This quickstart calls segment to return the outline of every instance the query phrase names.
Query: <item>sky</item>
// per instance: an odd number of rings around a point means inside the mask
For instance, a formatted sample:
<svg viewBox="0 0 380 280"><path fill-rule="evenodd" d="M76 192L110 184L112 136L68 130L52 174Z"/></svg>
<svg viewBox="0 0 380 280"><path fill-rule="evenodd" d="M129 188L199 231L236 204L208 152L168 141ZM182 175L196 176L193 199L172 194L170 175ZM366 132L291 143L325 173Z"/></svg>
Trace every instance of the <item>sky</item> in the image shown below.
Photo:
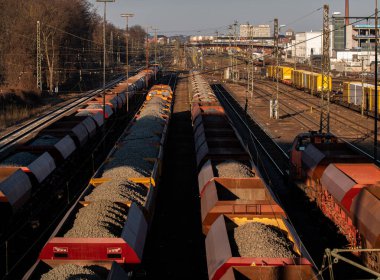
<svg viewBox="0 0 380 280"><path fill-rule="evenodd" d="M280 25L285 24L284 30L291 28L297 32L315 30L322 30L322 8L324 4L330 4L330 14L334 12L341 12L344 16L345 0L246 0L126 0L115 0L115 3L107 3L107 20L122 28L125 28L125 19L120 17L120 13L134 13L134 17L129 19L130 26L137 24L145 27L158 28L158 34L169 35L215 35L217 29L220 34L226 34L228 26L236 20L240 23L265 24L273 25L273 19L277 17ZM350 0L350 16L368 16L374 14L375 0ZM104 3L98 3L94 0L89 0L97 10L99 14L103 15Z"/></svg>

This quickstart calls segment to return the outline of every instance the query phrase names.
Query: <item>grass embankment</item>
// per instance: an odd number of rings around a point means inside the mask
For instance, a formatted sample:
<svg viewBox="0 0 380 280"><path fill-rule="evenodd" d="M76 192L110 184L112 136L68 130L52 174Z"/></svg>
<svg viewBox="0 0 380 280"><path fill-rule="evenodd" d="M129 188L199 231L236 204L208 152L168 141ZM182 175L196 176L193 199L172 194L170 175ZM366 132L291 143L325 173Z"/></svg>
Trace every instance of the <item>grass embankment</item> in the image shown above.
<svg viewBox="0 0 380 280"><path fill-rule="evenodd" d="M36 92L31 91L15 90L10 90L0 89L0 131L8 127L19 123L27 119L36 115L47 108L43 101L40 94Z"/></svg>

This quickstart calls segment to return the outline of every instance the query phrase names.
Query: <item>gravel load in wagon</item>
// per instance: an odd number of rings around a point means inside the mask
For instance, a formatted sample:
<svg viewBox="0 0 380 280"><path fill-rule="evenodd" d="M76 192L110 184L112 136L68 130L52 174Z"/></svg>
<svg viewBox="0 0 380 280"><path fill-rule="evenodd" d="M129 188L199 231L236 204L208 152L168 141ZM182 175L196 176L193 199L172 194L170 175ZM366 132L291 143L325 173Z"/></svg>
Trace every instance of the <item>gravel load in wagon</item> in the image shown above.
<svg viewBox="0 0 380 280"><path fill-rule="evenodd" d="M149 157L155 157L158 155L159 147L159 141L155 141L155 138L147 137L149 138L140 138L133 140L128 141L127 139L120 145L116 153L111 156L113 160L114 159L122 161L126 159L139 159Z"/></svg>
<svg viewBox="0 0 380 280"><path fill-rule="evenodd" d="M60 139L56 137L48 135L45 135L38 138L32 142L31 141L30 146L52 146L56 144Z"/></svg>
<svg viewBox="0 0 380 280"><path fill-rule="evenodd" d="M120 147L120 148L127 147L134 147L143 143L140 142L144 142L143 144L150 145L155 145L159 143L160 143L161 139L159 135L161 133L162 127L160 127L160 129L157 133L153 131L149 133L143 131L146 129L141 128L137 130L134 130L133 133L129 133L120 143L119 141Z"/></svg>
<svg viewBox="0 0 380 280"><path fill-rule="evenodd" d="M118 180L112 180L104 183L96 187L90 194L85 197L85 201L91 201L91 202L103 200L107 200L115 202L126 202L128 201L137 203L138 205L142 205L145 203L148 192L148 188L142 184L138 184L124 179L120 179Z"/></svg>
<svg viewBox="0 0 380 280"><path fill-rule="evenodd" d="M140 162L136 162L134 166L119 166L111 167L109 166L105 167L102 177L106 178L110 178L114 179L119 178L142 178L149 177L151 176L151 172L153 167L148 168L143 166L149 164L149 166L154 166L149 163L149 162L142 160L138 161Z"/></svg>
<svg viewBox="0 0 380 280"><path fill-rule="evenodd" d="M136 149L126 149L122 151L118 150L115 154L111 161L104 166L103 175L101 177L118 179L119 178L131 178L146 177L150 177L153 169L153 163L145 160L141 152L143 147Z"/></svg>
<svg viewBox="0 0 380 280"><path fill-rule="evenodd" d="M105 268L97 266L81 266L74 264L63 264L65 265L60 265L52 269L47 273L42 275L40 280L105 280L107 276L108 272Z"/></svg>
<svg viewBox="0 0 380 280"><path fill-rule="evenodd" d="M232 160L228 160L217 164L215 166L216 175L219 177L224 178L249 178L254 177L254 174L250 168L246 165L240 162Z"/></svg>
<svg viewBox="0 0 380 280"><path fill-rule="evenodd" d="M113 238L120 237L127 218L128 209L127 206L104 200L90 203L89 205L81 208L76 215L73 227L63 236L67 238Z"/></svg>
<svg viewBox="0 0 380 280"><path fill-rule="evenodd" d="M14 154L0 162L0 166L13 166L18 167L27 166L36 160L40 155L35 154L27 152L20 152L15 154Z"/></svg>
<svg viewBox="0 0 380 280"><path fill-rule="evenodd" d="M150 177L152 173L154 165L154 162L147 160L157 158L159 153L160 135L166 122L161 116L166 112L162 111L167 107L162 99L158 97L154 97L146 105L140 113L136 121L122 140L116 153L111 156L112 159L106 164L104 166L102 177L109 178L133 178Z"/></svg>
<svg viewBox="0 0 380 280"><path fill-rule="evenodd" d="M163 125L159 123L155 122L151 120L145 120L141 123L139 123L139 126L135 125L131 128L128 135L124 140L128 140L133 141L133 140L141 142L144 141L144 143L149 142L151 143L155 141L160 142L160 137L159 139L158 134L162 132L163 128Z"/></svg>
<svg viewBox="0 0 380 280"><path fill-rule="evenodd" d="M129 157L129 153L133 153L140 154L140 157L147 158L152 157L156 157L158 156L160 140L159 140L155 137L148 137L146 138L142 138L141 140L135 139L137 140L132 140L125 144L125 148L127 152L128 152L127 157Z"/></svg>
<svg viewBox="0 0 380 280"><path fill-rule="evenodd" d="M292 250L293 244L285 235L282 231L275 227L258 222L249 222L234 229L234 239L241 257L260 258L292 258L296 257L295 253Z"/></svg>

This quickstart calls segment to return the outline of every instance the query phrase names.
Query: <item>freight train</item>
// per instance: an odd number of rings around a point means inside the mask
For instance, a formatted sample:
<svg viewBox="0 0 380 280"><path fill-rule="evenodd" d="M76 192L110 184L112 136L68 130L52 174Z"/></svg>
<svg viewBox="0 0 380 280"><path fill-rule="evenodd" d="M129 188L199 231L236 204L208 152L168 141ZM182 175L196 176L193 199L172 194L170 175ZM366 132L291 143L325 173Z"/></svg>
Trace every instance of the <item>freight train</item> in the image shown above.
<svg viewBox="0 0 380 280"><path fill-rule="evenodd" d="M198 72L193 72L190 77L190 90L192 101L191 113L193 126L198 174L198 181L201 204L201 211L202 229L205 236L206 255L209 279L311 279L316 276L314 272L312 262L307 252L300 243L300 239L288 219L286 214L260 175L232 123L208 83L202 78Z"/></svg>
<svg viewBox="0 0 380 280"><path fill-rule="evenodd" d="M105 161L96 172L88 186L60 223L40 253L38 263L25 275L24 279L79 279L85 273L96 276L100 279L126 279L125 272L121 267L127 265L132 266L141 263L147 234L154 210L156 193L158 189L165 142L172 109L172 97L173 93L170 87L163 85L159 85L149 92L142 108L136 115L117 142ZM114 270L118 270L118 276L114 275ZM166 89L161 91L156 88Z"/></svg>
<svg viewBox="0 0 380 280"><path fill-rule="evenodd" d="M365 112L370 115L374 115L375 109L375 86L367 83L355 82L344 82L342 88L342 94L337 94L330 101L359 112L362 112L362 104ZM266 66L266 74L267 78L275 80L277 75L279 79L282 83L296 87L296 88L312 94L320 94L322 91L322 74L303 70L295 70L294 68L285 66L279 66L276 72L277 66ZM329 77L327 82L329 91L332 91L332 78ZM378 113L380 113L380 106L378 106Z"/></svg>
<svg viewBox="0 0 380 280"><path fill-rule="evenodd" d="M278 76L279 81L283 82L284 84L291 85L299 89L305 90L305 91L316 94L322 92L322 74L312 72L303 70L295 70L294 68L283 66L279 66L277 71L277 66L267 66L267 71L266 76L271 79L276 79L276 76ZM332 79L330 76L326 81L328 84L328 90L332 91Z"/></svg>
<svg viewBox="0 0 380 280"><path fill-rule="evenodd" d="M355 249L380 249L380 169L372 161L353 150L345 143L340 142L335 135L310 132L298 135L293 142L290 159L291 177L305 192L311 200L315 201L323 213L336 224L340 232L346 236L351 248ZM366 266L375 271L380 272L380 253L368 251L361 254Z"/></svg>
<svg viewBox="0 0 380 280"><path fill-rule="evenodd" d="M101 95L95 96L69 116L65 116L42 130L32 139L24 144L18 146L7 156L0 160L0 207L4 210L14 212L19 210L31 197L50 174L55 170L76 151L83 148L95 135L99 131L106 125L103 118L104 113L106 123L114 114L123 110L130 99L140 90L145 86L146 81L151 81L158 69L155 67L147 70L140 71L137 75L131 77L126 81L121 82L112 88L107 90L105 96L105 106L103 109L103 98Z"/></svg>

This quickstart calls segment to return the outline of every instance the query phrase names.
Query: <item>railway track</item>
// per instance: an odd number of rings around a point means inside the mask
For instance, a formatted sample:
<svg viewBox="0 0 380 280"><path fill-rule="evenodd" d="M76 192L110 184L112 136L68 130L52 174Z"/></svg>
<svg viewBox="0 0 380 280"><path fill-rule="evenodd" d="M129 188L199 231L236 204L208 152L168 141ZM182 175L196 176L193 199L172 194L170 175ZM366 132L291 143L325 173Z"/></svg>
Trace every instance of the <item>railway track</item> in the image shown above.
<svg viewBox="0 0 380 280"><path fill-rule="evenodd" d="M35 193L28 204L24 208L22 212L13 217L11 221L3 226L7 230L0 235L0 250L2 253L0 259L0 279L19 279L26 270L38 256L40 250L47 240L60 220L73 205L87 185L95 170L101 165L108 153L114 146L115 139L118 139L126 126L139 110L145 99L145 95L137 94L127 114L116 116L112 125L107 127L104 135L101 135L78 154L76 154L63 165L61 169L52 174L51 178Z"/></svg>
<svg viewBox="0 0 380 280"><path fill-rule="evenodd" d="M239 104L228 92L223 86L218 84L213 84L212 88L220 99L223 106L227 106L231 109L238 120L242 125L242 128L248 132L250 139L247 140L253 139L254 141L253 145L257 146L271 161L282 176L286 176L288 173L288 163L289 157L272 139L269 135L264 132L260 125L255 122L249 117L247 113ZM249 141L245 145L249 145L253 142ZM252 156L254 157L254 153Z"/></svg>
<svg viewBox="0 0 380 280"><path fill-rule="evenodd" d="M340 109L337 105L331 104L330 121L334 124L341 128L342 127L350 134L352 134L352 139L357 138L357 135L364 135L369 138L373 131L369 131L367 127L357 122L353 122L353 119L347 116L343 115L345 113L339 114L333 112ZM320 112L320 101L315 98L311 95L307 95L306 96L304 92L300 92L294 88L290 88L284 85L280 84L279 93L284 96L289 100L295 101L307 107L311 107L316 111ZM265 81L256 81L256 84L259 84L269 88L271 90L265 92L269 95L272 95L272 92L276 90L276 88L271 82ZM319 120L315 118L311 118L311 122L319 126ZM281 104L291 110L291 107L285 103ZM291 93L288 89L292 89ZM256 89L261 89L256 86ZM346 129L349 128L350 130Z"/></svg>
<svg viewBox="0 0 380 280"><path fill-rule="evenodd" d="M73 111L79 106L85 103L93 97L102 92L104 89L99 89L88 92L84 95L76 100L62 106L59 106L51 111L45 113L38 117L27 122L21 126L0 138L0 155L7 150L17 143L27 138L30 134L42 129L47 126ZM122 80L124 76L116 79L106 84L106 89L110 88Z"/></svg>
<svg viewBox="0 0 380 280"><path fill-rule="evenodd" d="M305 93L287 86L280 84L279 93L281 94L280 99L280 112L282 111L284 117L290 116L301 124L306 126L310 130L318 130L319 126L319 118L320 106L319 101L309 96L310 98L305 99ZM372 138L373 130L368 129L368 127L360 123L361 121L368 122L372 122L372 120L368 120L356 119L351 116L346 115L338 109L346 110L338 105L333 104L334 107L330 107L330 118L331 122L330 126L335 128L330 130L354 149L367 156L373 159L369 152L360 147L360 144L370 146L372 145ZM256 81L255 91L260 97L265 99L269 102L272 97L272 93L277 89L270 81ZM311 109L319 113L313 115L308 113ZM287 104L287 100L291 100L291 103ZM290 88L292 91L288 92ZM285 102L283 96L285 96Z"/></svg>
<svg viewBox="0 0 380 280"><path fill-rule="evenodd" d="M344 236L338 233L338 230L334 224L322 214L315 203L311 202L300 189L296 187L286 180L288 167L288 156L284 150L274 142L274 141L245 111L240 104L222 84L215 84L211 86L235 127L238 131L260 171L262 176L268 184L274 197L278 199L279 204L282 205L290 220L308 251L314 262L316 267L320 268L323 262L324 248L344 248L348 245ZM335 276L339 279L365 279L361 273L346 265L339 263L334 271L336 272ZM319 269L322 271L327 267Z"/></svg>
<svg viewBox="0 0 380 280"><path fill-rule="evenodd" d="M157 196L157 204L151 230L146 245L147 249L144 254L143 267L144 275L135 279L208 279L205 255L204 240L201 233L201 224L199 198L196 176L196 165L193 133L191 121L190 105L187 81L186 77L188 73L184 73L178 80L173 100L173 111L169 127L167 143L165 148L161 183ZM192 268L183 274L183 263Z"/></svg>
<svg viewBox="0 0 380 280"><path fill-rule="evenodd" d="M163 78L160 83L169 84L174 88L177 82L177 75L172 73ZM66 224L66 219L68 218L71 211L74 211L74 206L69 206L70 212L64 211L65 212L65 216L55 230L51 233L51 237L55 236L59 230L60 230L62 225ZM35 269L37 270L36 275L41 275L40 271L38 270L42 268L43 267L38 267L39 263L41 263L41 261L37 260L32 267L25 276L25 279L29 279L30 276L35 273ZM92 186L87 185L84 190L81 191L76 197L75 202L70 205L75 205L81 200L79 199L83 199L83 196L88 190ZM136 114L139 110L138 109L133 112L131 110L131 117L128 119L132 119ZM145 95L138 95L144 100L145 100ZM122 127L124 128L119 127L123 132L126 125L126 124ZM38 256L35 256L34 260L38 258ZM139 277L138 275L135 277ZM36 279L34 278L32 277L32 279ZM117 124L116 127L118 127ZM157 261L157 259L154 260ZM132 272L135 273L135 271ZM137 106L140 107L142 106Z"/></svg>

